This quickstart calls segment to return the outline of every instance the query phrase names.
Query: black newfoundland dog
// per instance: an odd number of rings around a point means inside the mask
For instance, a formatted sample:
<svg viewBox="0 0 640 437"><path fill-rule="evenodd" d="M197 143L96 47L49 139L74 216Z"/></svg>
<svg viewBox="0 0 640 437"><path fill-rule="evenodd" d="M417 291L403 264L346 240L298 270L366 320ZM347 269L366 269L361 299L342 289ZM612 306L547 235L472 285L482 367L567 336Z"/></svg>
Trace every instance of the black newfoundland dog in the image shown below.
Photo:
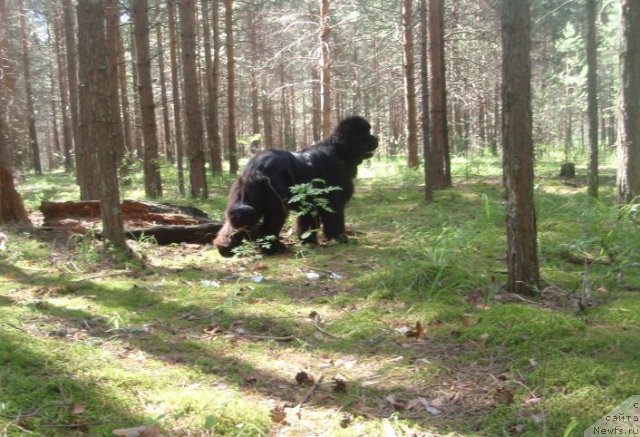
<svg viewBox="0 0 640 437"><path fill-rule="evenodd" d="M263 252L270 254L286 251L286 246L278 239L281 229L285 223L289 209L297 210L296 205L288 203L292 195L290 188L294 185L313 182L320 178L328 187L335 186L340 188L325 195L330 211L318 207L316 214L301 215L297 217L296 234L306 243L317 243L317 237L313 231L321 225L326 239L346 240L344 210L354 191L353 179L357 173L357 167L363 160L372 157L378 145L378 139L370 133L371 126L363 117L353 116L341 121L330 136L322 142L298 152L271 150L260 152L249 161L242 174L231 187L225 217L225 223L213 242L222 256L232 256L234 248L240 245L245 238L251 239L274 236L268 247L262 247Z"/></svg>

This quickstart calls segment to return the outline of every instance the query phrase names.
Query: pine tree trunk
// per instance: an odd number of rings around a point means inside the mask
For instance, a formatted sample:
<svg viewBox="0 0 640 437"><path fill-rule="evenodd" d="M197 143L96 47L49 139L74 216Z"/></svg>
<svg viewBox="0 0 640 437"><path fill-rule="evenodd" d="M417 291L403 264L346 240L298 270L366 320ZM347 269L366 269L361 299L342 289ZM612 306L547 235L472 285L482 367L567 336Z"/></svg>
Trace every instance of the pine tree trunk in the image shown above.
<svg viewBox="0 0 640 437"><path fill-rule="evenodd" d="M225 6L225 26L226 40L227 62L227 114L228 118L227 123L227 139L230 168L230 173L234 175L238 173L238 157L236 135L236 124L235 113L236 109L235 92L235 63L232 16L233 10L233 0L224 0Z"/></svg>
<svg viewBox="0 0 640 437"><path fill-rule="evenodd" d="M171 132L167 91L164 56L164 49L162 29L162 26L159 22L156 26L156 32L158 55L158 65L159 79L161 91L161 97L163 128L163 136L164 138L162 150L167 159L172 162L173 156L171 145Z"/></svg>
<svg viewBox="0 0 640 437"><path fill-rule="evenodd" d="M64 163L65 171L70 172L73 168L72 152L73 148L73 131L70 106L67 76L67 69L64 56L64 48L62 40L62 28L58 14L52 14L55 40L56 58L58 74L58 86L60 97L60 102L62 117L62 125L64 156Z"/></svg>
<svg viewBox="0 0 640 437"><path fill-rule="evenodd" d="M586 6L587 12L587 31L586 40L587 62L587 88L588 102L589 146L588 194L597 199L599 186L598 179L598 112L597 89L597 51L596 28L596 0L587 0Z"/></svg>
<svg viewBox="0 0 640 437"><path fill-rule="evenodd" d="M425 201L433 201L433 183L432 179L434 158L433 159L430 141L429 98L428 75L428 64L427 5L427 0L420 0L420 38L421 44L420 49L420 58L421 66L420 73L422 89L422 119L421 117L422 127L423 155L424 163L425 187Z"/></svg>
<svg viewBox="0 0 640 437"><path fill-rule="evenodd" d="M26 225L31 225L31 223L20 196L15 188L12 171L8 123L11 84L8 82L14 75L13 66L9 59L9 38L6 0L0 0L0 109L0 156L0 223Z"/></svg>
<svg viewBox="0 0 640 437"><path fill-rule="evenodd" d="M620 204L630 203L635 198L640 195L640 3L636 0L623 0L622 7L621 32L622 33L620 63L620 104L619 141L617 179L617 199Z"/></svg>
<svg viewBox="0 0 640 437"><path fill-rule="evenodd" d="M508 292L531 294L539 288L539 277L533 183L534 183L531 96L530 30L530 0L502 0L503 87L502 92L503 157L504 177L506 193L507 262L508 270L508 279L507 288Z"/></svg>
<svg viewBox="0 0 640 437"><path fill-rule="evenodd" d="M182 58L184 89L184 98L186 122L187 152L189 160L190 180L190 193L192 198L207 198L208 194L206 181L205 160L203 145L203 137L202 114L199 96L197 66L195 10L195 3L190 0L179 0L181 41L182 45Z"/></svg>
<svg viewBox="0 0 640 437"><path fill-rule="evenodd" d="M123 133L123 145L125 153L125 157L121 163L121 172L124 176L128 176L129 166L129 162L133 156L134 148L133 130L131 120L131 112L128 89L127 72L127 64L125 58L125 52L122 35L122 32L118 28L117 37L118 67L118 75L119 93L121 101Z"/></svg>
<svg viewBox="0 0 640 437"><path fill-rule="evenodd" d="M250 6L248 18L248 30L251 64L251 75L250 79L251 97L251 109L252 131L252 136L254 137L251 141L250 149L253 154L260 149L260 108L258 82L258 45L257 41L256 28L258 24L253 8Z"/></svg>
<svg viewBox="0 0 640 437"><path fill-rule="evenodd" d="M402 21L404 33L403 44L403 58L405 89L405 102L407 118L407 136L408 158L408 166L415 169L419 164L417 145L417 119L416 98L414 68L414 52L413 29L413 11L412 0L402 0Z"/></svg>
<svg viewBox="0 0 640 437"><path fill-rule="evenodd" d="M119 64L118 41L120 37L119 7L118 0L106 0L105 4L106 8L105 14L106 18L106 32L108 56L109 76L109 93L110 107L112 114L114 142L119 148L116 152L116 158L118 163L122 161L125 152L124 139L124 135L120 107L119 68Z"/></svg>
<svg viewBox="0 0 640 437"><path fill-rule="evenodd" d="M59 134L57 94L54 64L54 60L56 53L54 46L56 41L51 37L50 26L47 26L47 60L49 75L50 96L51 124L53 144L47 148L48 166L50 172L57 164L54 158L54 152L59 154L62 151L60 141Z"/></svg>
<svg viewBox="0 0 640 437"><path fill-rule="evenodd" d="M212 2L213 6L211 21L213 25L213 38L218 40L213 45L213 57L212 54L212 42L211 29L209 25L209 0L201 0L203 20L203 37L205 53L206 79L208 104L207 119L207 132L208 146L211 164L211 169L214 176L222 173L221 144L218 116L219 107L218 103L219 63L219 5L217 1Z"/></svg>
<svg viewBox="0 0 640 437"><path fill-rule="evenodd" d="M178 181L179 191L181 195L185 194L184 168L183 164L184 148L182 125L182 115L180 99L180 92L178 62L178 48L175 12L175 4L174 0L168 0L167 4L169 31L171 82L173 106L174 138L175 146L176 165L178 174Z"/></svg>
<svg viewBox="0 0 640 437"><path fill-rule="evenodd" d="M69 95L69 105L71 117L76 166L76 176L81 192L81 197L86 200L92 196L83 196L85 180L84 172L85 166L81 164L85 154L83 145L80 139L80 121L78 108L79 100L78 84L77 49L75 34L75 10L72 4L72 0L63 0L63 15L66 55L67 75Z"/></svg>
<svg viewBox="0 0 640 437"><path fill-rule="evenodd" d="M218 173L222 173L222 141L220 135L219 108L219 94L218 90L221 82L220 77L220 53L221 49L220 26L219 20L220 16L220 1L214 1L212 7L213 60L212 71L213 88L212 91L212 117L211 122L215 129L214 144L212 169Z"/></svg>
<svg viewBox="0 0 640 437"><path fill-rule="evenodd" d="M77 7L78 19L78 52L80 79L83 89L80 109L88 123L86 137L98 172L92 176L99 181L100 193L101 215L103 226L103 234L108 245L122 249L126 248L121 210L117 172L116 151L118 147L114 142L114 125L110 106L109 87L104 85L109 83L109 75L107 45L105 26L105 5L103 0L80 0Z"/></svg>
<svg viewBox="0 0 640 437"><path fill-rule="evenodd" d="M320 103L322 118L322 137L327 139L331 132L331 82L330 77L331 71L329 45L330 47L329 0L320 0L320 23L321 49L320 72Z"/></svg>
<svg viewBox="0 0 640 437"><path fill-rule="evenodd" d="M42 167L39 146L37 136L33 94L32 89L32 82L30 68L29 43L30 39L28 35L26 16L26 12L24 8L23 0L19 0L18 5L20 12L20 23L22 55L22 62L26 104L26 112L29 142L32 158L32 164L36 174L42 174Z"/></svg>
<svg viewBox="0 0 640 437"><path fill-rule="evenodd" d="M138 87L144 144L143 160L145 193L147 197L157 198L162 196L162 186L158 159L159 157L158 150L157 129L155 117L155 104L153 98L151 71L151 60L149 36L148 4L147 0L134 0L133 7L136 47L136 53L138 77L139 82Z"/></svg>
<svg viewBox="0 0 640 437"><path fill-rule="evenodd" d="M138 74L137 61L138 57L137 52L137 47L135 35L134 23L130 23L132 29L130 33L131 37L130 41L131 55L131 70L132 86L134 91L132 94L133 99L132 108L132 115L133 119L132 128L132 156L135 152L135 158L133 155L131 159L139 158L144 156L143 143L142 121L140 97L139 89L140 85Z"/></svg>
<svg viewBox="0 0 640 437"><path fill-rule="evenodd" d="M312 137L313 143L317 143L321 141L322 137L321 132L322 132L321 125L322 114L321 109L321 93L320 76L317 68L312 68L312 84L311 88L312 98Z"/></svg>
<svg viewBox="0 0 640 437"><path fill-rule="evenodd" d="M448 161L449 142L448 136L445 69L444 46L444 0L429 0L429 56L431 72L431 99L430 103L431 121L431 144L433 156L435 161L434 165L433 184L434 189L441 189L451 186L450 171Z"/></svg>
<svg viewBox="0 0 640 437"><path fill-rule="evenodd" d="M93 98L88 82L91 78L93 66L88 62L86 56L82 63L80 60L80 52L83 50L88 51L87 42L80 39L88 36L89 32L86 28L80 31L80 24L78 21L78 43L77 47L78 53L78 89L79 104L78 108L80 143L76 147L78 174L83 176L80 180L80 200L99 200L101 195L100 188L100 179L96 177L96 160L94 155L96 152L93 119L94 115L92 106L93 102ZM77 7L79 17L80 4ZM103 82L101 86L105 86L107 82ZM88 25L86 22L82 25ZM104 2L100 3L104 6Z"/></svg>

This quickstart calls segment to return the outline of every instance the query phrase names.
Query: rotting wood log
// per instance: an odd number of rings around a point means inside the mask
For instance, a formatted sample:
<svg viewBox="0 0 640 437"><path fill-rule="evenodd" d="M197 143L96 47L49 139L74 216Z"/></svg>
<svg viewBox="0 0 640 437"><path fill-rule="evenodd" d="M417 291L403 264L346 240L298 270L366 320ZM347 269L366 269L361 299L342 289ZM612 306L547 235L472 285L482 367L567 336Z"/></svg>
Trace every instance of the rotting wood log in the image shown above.
<svg viewBox="0 0 640 437"><path fill-rule="evenodd" d="M212 223L211 219L203 211L191 206L186 207L147 201L123 200L122 205L122 216L124 221L143 222L168 225L188 225ZM78 201L56 202L42 201L40 209L44 216L44 226L55 226L57 222L67 219L86 219L100 220L100 202L96 200L90 201Z"/></svg>
<svg viewBox="0 0 640 437"><path fill-rule="evenodd" d="M168 245L174 243L207 244L211 244L213 240L222 226L222 223L207 223L188 226L173 225L157 226L146 228L131 229L124 232L127 239L138 239L146 237L152 237L160 245Z"/></svg>

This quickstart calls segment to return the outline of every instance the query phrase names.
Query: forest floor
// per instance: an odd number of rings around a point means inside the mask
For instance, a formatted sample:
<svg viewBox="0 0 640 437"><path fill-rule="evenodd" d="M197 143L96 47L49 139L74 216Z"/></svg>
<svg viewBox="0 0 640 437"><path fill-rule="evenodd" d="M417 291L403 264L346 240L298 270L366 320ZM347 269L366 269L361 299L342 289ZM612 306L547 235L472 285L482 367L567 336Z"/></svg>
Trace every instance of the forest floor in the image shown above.
<svg viewBox="0 0 640 437"><path fill-rule="evenodd" d="M8 240L0 253L0 436L103 436L114 435L179 436L233 435L310 436L409 436L468 435L581 436L586 428L627 398L640 393L640 224L630 208L614 208L612 169L603 168L602 200L588 199L583 177L570 182L555 177L559 164L538 163L536 193L541 273L545 284L536 297L509 295L500 288L506 279L503 193L499 166L484 159L454 161L454 188L436 193L434 203L422 201L421 171L410 172L397 163L376 161L361 170L354 198L347 209L347 220L357 242L306 248L294 243L288 255L261 258L247 250L244 257L222 259L211 246L179 245L160 247L147 240L130 242L145 260L123 261L105 260L99 242L87 237L45 237L5 228ZM39 201L78 199L69 175L28 176L19 188L35 218ZM179 199L168 182L166 201L197 206L220 219L230 178L212 181L213 200L202 202ZM142 198L140 189L125 191L124 198ZM138 175L133 186L143 186Z"/></svg>

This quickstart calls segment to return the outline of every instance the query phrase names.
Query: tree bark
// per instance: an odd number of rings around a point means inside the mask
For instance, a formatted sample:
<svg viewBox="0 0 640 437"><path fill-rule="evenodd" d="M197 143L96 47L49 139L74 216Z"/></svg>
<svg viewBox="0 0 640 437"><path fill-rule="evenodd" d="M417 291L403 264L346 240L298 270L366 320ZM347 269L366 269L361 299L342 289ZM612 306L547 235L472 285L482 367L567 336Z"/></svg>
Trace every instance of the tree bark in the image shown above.
<svg viewBox="0 0 640 437"><path fill-rule="evenodd" d="M417 144L417 117L414 64L413 18L413 9L412 0L402 0L402 7L403 41L403 58L405 89L405 102L407 117L407 136L408 158L408 166L415 169L419 164Z"/></svg>
<svg viewBox="0 0 640 437"><path fill-rule="evenodd" d="M106 0L106 9L105 13L106 17L106 32L108 56L109 76L109 90L110 106L112 114L114 143L119 148L116 152L116 158L118 163L122 162L125 152L124 134L120 108L119 66L119 46L118 41L120 37L120 32L119 9L118 0Z"/></svg>
<svg viewBox="0 0 640 437"><path fill-rule="evenodd" d="M320 24L321 48L320 71L320 102L322 117L322 138L328 138L331 132L331 82L330 78L331 74L330 55L330 31L329 0L320 0Z"/></svg>
<svg viewBox="0 0 640 437"><path fill-rule="evenodd" d="M119 195L116 154L117 146L113 143L114 139L113 131L114 127L110 105L109 87L104 85L109 83L109 75L107 45L105 26L105 5L103 0L80 0L77 7L78 19L78 55L81 75L80 80L83 85L83 97L80 109L87 121L86 137L91 147L91 156L94 156L99 183L101 217L106 244L121 249L126 249Z"/></svg>
<svg viewBox="0 0 640 437"><path fill-rule="evenodd" d="M42 174L42 166L40 153L40 149L37 137L32 81L30 67L29 42L30 41L27 20L23 0L18 1L20 21L22 60L23 74L25 90L26 110L29 143L32 157L32 164L36 174Z"/></svg>
<svg viewBox="0 0 640 437"><path fill-rule="evenodd" d="M205 159L203 147L203 132L201 107L199 98L198 79L196 60L197 56L195 34L195 3L190 0L179 0L180 14L180 29L181 33L184 92L184 98L187 133L186 131L190 176L190 193L192 198L208 198L205 168Z"/></svg>
<svg viewBox="0 0 640 437"><path fill-rule="evenodd" d="M118 28L117 37L118 67L118 78L119 90L122 112L123 145L125 157L119 162L122 176L128 177L129 165L135 150L133 135L133 130L131 120L131 109L128 91L127 68L127 63L125 59L125 52L122 35L122 32Z"/></svg>
<svg viewBox="0 0 640 437"><path fill-rule="evenodd" d="M209 16L209 0L201 0L203 20L203 37L205 53L206 78L208 103L207 120L207 132L208 146L211 164L211 170L214 176L222 173L221 144L218 115L219 107L218 101L219 67L220 46L219 27L219 5L218 1L212 2L212 11L211 18ZM209 19L211 19L213 29L213 56L212 53L212 43L211 26L209 26Z"/></svg>
<svg viewBox="0 0 640 437"><path fill-rule="evenodd" d="M429 97L428 74L428 60L427 9L427 0L420 0L420 34L421 46L420 55L421 67L420 71L422 90L422 119L421 117L422 127L423 155L424 165L425 187L425 201L433 201L433 165L434 161L430 142Z"/></svg>
<svg viewBox="0 0 640 437"><path fill-rule="evenodd" d="M0 108L3 108L0 112L0 223L30 225L31 223L21 197L15 188L12 171L8 124L8 116L11 98L10 93L11 87L9 82L14 75L12 64L9 60L9 35L8 31L9 25L7 17L6 0L0 0Z"/></svg>
<svg viewBox="0 0 640 437"><path fill-rule="evenodd" d="M587 84L589 135L589 160L588 183L588 194L597 199L599 186L598 177L598 110L597 87L597 51L596 28L596 0L587 0L586 6L587 18L586 50L587 54Z"/></svg>
<svg viewBox="0 0 640 437"><path fill-rule="evenodd" d="M77 51L77 46L75 36L75 11L71 0L63 0L63 14L66 56L67 75L69 95L69 104L75 154L76 168L76 177L81 190L81 197L83 196L84 168L80 163L85 154L83 145L80 139L80 122L78 108L79 100L78 88Z"/></svg>
<svg viewBox="0 0 640 437"><path fill-rule="evenodd" d="M161 91L161 95L163 134L163 145L162 150L167 159L172 162L173 160L173 155L171 145L171 132L167 91L166 82L165 66L164 57L165 57L162 28L162 24L159 22L156 26L156 32L158 55L158 63L159 79Z"/></svg>
<svg viewBox="0 0 640 437"><path fill-rule="evenodd" d="M444 0L429 0L429 56L431 72L431 99L430 103L431 121L431 144L433 156L435 160L433 168L433 189L441 189L451 186L451 181L449 157L449 146L447 116L447 106L444 46Z"/></svg>
<svg viewBox="0 0 640 437"><path fill-rule="evenodd" d="M133 7L136 47L136 53L138 77L138 87L143 136L144 140L144 151L143 160L145 193L147 197L157 198L162 196L162 187L159 164L157 129L155 114L155 104L153 98L151 71L151 60L149 36L148 0L134 0Z"/></svg>
<svg viewBox="0 0 640 437"><path fill-rule="evenodd" d="M234 175L238 173L238 157L236 135L236 120L235 113L236 109L235 92L235 63L232 14L233 14L233 0L224 0L225 6L225 26L226 40L227 62L227 114L228 118L227 123L227 138L230 169L230 173Z"/></svg>
<svg viewBox="0 0 640 437"><path fill-rule="evenodd" d="M178 48L175 12L175 4L174 0L168 0L167 5L169 32L170 56L171 81L173 108L174 136L176 163L178 178L179 191L181 195L185 195L185 187L183 163L184 147L182 127L182 115L180 99L180 92L178 62Z"/></svg>
<svg viewBox="0 0 640 437"><path fill-rule="evenodd" d="M96 137L94 130L94 118L93 105L96 104L92 86L94 85L88 82L94 80L93 76L96 66L91 63L99 61L90 58L94 55L90 51L94 48L81 38L88 38L90 30L80 27L80 13L81 3L76 6L78 18L77 39L78 83L78 94L79 104L78 108L79 132L80 138L79 143L76 147L77 165L78 169L81 200L96 200L101 198L100 179L96 177L97 165L95 154L97 150L95 141ZM82 23L82 26L91 26L97 19L91 15L96 13L89 8L96 5L87 5L86 1L82 5L83 13L88 13L89 17L82 17L90 21ZM81 51L85 57L80 61ZM104 8L104 1L99 2ZM104 81L102 87L109 82ZM104 11L101 15L104 19ZM108 97L108 92L104 95Z"/></svg>
<svg viewBox="0 0 640 437"><path fill-rule="evenodd" d="M248 31L250 52L251 64L250 89L251 101L252 137L250 147L251 153L257 152L260 148L260 105L259 96L258 73L258 47L256 27L258 26L258 22L253 6L250 6L248 17Z"/></svg>
<svg viewBox="0 0 640 437"><path fill-rule="evenodd" d="M538 266L536 221L533 186L534 177L533 164L532 115L531 107L530 14L530 0L502 0L503 87L502 91L503 162L506 193L507 260L508 272L507 291L516 293L533 294L539 287L539 270Z"/></svg>
<svg viewBox="0 0 640 437"><path fill-rule="evenodd" d="M62 28L58 14L52 12L51 19L53 23L55 40L56 58L58 74L58 86L60 97L60 102L62 117L62 127L64 154L64 166L66 171L70 172L73 168L72 152L73 148L73 129L70 108L69 93L67 77L67 69L64 56L64 49L62 39Z"/></svg>
<svg viewBox="0 0 640 437"><path fill-rule="evenodd" d="M50 96L49 98L51 114L51 125L53 140L53 145L51 145L47 148L48 168L50 171L56 167L57 163L54 157L54 152L59 154L62 150L60 142L58 119L58 108L57 99L58 95L56 87L56 73L54 67L54 60L56 56L55 43L55 38L52 38L51 31L51 27L47 24L47 60L49 75ZM47 14L48 24L50 24L50 16L53 14Z"/></svg>
<svg viewBox="0 0 640 437"><path fill-rule="evenodd" d="M617 200L619 204L631 203L640 193L640 3L636 0L623 0L622 4L621 25L620 84L620 105L619 140L617 174Z"/></svg>

